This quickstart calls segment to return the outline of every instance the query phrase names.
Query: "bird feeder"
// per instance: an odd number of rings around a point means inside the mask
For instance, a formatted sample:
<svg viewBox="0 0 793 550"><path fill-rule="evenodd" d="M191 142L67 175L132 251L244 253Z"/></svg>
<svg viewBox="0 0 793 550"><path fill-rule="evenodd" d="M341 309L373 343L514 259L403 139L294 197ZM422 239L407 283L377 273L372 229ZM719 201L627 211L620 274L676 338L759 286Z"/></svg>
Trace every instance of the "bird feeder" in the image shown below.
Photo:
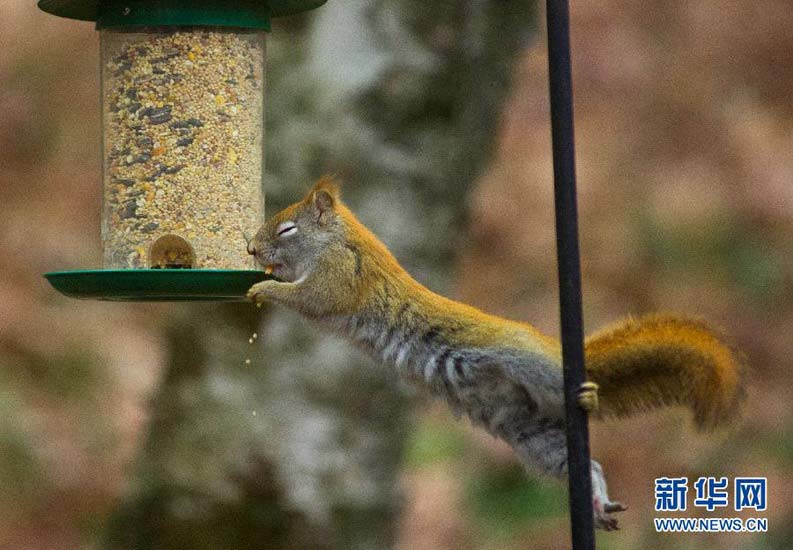
<svg viewBox="0 0 793 550"><path fill-rule="evenodd" d="M95 22L100 36L103 201L102 220L103 269L54 272L44 275L57 290L71 297L129 301L242 300L248 288L265 277L246 250L246 235L253 235L263 220L265 37L271 18L311 10L326 0L39 0L38 6L49 14Z"/></svg>

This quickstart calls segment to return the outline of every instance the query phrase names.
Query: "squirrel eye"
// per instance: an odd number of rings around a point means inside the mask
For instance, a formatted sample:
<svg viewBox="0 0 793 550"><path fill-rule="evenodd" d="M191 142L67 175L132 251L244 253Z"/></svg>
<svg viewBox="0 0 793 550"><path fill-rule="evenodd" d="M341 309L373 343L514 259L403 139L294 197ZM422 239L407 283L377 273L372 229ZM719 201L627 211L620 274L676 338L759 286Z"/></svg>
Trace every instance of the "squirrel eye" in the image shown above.
<svg viewBox="0 0 793 550"><path fill-rule="evenodd" d="M277 234L279 237L288 236L297 232L297 225L292 221L288 221L280 224L277 228Z"/></svg>

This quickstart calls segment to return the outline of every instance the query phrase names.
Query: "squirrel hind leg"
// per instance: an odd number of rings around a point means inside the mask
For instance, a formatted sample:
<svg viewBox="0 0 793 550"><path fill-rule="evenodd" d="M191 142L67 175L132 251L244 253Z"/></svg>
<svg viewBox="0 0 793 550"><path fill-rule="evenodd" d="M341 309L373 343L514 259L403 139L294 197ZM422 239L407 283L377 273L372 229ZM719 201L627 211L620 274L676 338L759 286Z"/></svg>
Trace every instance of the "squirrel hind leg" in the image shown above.
<svg viewBox="0 0 793 550"><path fill-rule="evenodd" d="M527 469L543 471L548 474L561 477L568 474L566 436L561 419L527 418L524 410L513 411L512 424L522 428L509 433L512 437L501 434L512 446ZM626 510L625 506L609 499L606 482L601 465L595 460L591 461L592 493L594 523L597 528L610 531L618 529L617 519L610 514Z"/></svg>
<svg viewBox="0 0 793 550"><path fill-rule="evenodd" d="M602 468L596 461L592 461L591 473L592 477L593 504L594 522L596 528L611 531L619 529L617 519L610 514L618 512L624 511L628 508L621 503L609 500L606 483Z"/></svg>

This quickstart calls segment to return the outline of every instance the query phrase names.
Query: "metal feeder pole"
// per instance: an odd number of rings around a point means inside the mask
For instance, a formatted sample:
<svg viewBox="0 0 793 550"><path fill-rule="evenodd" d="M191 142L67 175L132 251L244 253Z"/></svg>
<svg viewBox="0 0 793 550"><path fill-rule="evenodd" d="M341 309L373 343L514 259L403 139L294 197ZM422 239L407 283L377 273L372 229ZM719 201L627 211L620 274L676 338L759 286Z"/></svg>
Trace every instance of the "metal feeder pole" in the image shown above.
<svg viewBox="0 0 793 550"><path fill-rule="evenodd" d="M573 550L591 550L595 548L593 525L592 495L588 428L586 412L578 406L578 390L585 380L581 288L577 218L572 87L569 35L569 10L567 0L546 0L547 18L550 94L552 130L556 225L565 403L572 546Z"/></svg>

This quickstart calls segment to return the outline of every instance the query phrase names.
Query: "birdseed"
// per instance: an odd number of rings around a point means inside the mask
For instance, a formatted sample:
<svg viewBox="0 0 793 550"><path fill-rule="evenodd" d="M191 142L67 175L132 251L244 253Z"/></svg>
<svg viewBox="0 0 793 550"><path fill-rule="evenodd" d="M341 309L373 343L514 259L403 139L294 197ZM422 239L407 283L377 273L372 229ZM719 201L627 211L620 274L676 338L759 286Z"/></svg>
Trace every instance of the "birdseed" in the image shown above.
<svg viewBox="0 0 793 550"><path fill-rule="evenodd" d="M263 219L263 133L264 41L262 33L199 28L190 31L134 32L102 31L102 45L104 201L103 234L105 268L200 268L253 269L253 260L246 252L245 234L254 234Z"/></svg>

